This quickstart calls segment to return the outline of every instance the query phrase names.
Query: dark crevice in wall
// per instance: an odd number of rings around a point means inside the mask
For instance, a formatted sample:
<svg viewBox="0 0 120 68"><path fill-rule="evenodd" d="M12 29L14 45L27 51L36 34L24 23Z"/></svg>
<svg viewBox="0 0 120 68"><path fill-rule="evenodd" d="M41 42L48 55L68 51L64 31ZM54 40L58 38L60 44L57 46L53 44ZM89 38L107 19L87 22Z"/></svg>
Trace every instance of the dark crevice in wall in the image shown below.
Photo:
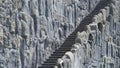
<svg viewBox="0 0 120 68"><path fill-rule="evenodd" d="M101 33L103 29L103 27L102 23L98 23L98 28Z"/></svg>
<svg viewBox="0 0 120 68"><path fill-rule="evenodd" d="M41 11L40 7L42 6L40 6L41 2L42 1L38 0L38 7L39 15L41 15L40 11L41 13Z"/></svg>
<svg viewBox="0 0 120 68"><path fill-rule="evenodd" d="M35 35L37 34L37 22L38 24L36 15L31 15L31 16L33 19L34 23L34 27Z"/></svg>
<svg viewBox="0 0 120 68"><path fill-rule="evenodd" d="M89 36L88 41L91 46L92 44L93 38L92 34L89 34Z"/></svg>
<svg viewBox="0 0 120 68"><path fill-rule="evenodd" d="M47 0L45 2L46 7L45 8L45 16L48 17L48 9Z"/></svg>

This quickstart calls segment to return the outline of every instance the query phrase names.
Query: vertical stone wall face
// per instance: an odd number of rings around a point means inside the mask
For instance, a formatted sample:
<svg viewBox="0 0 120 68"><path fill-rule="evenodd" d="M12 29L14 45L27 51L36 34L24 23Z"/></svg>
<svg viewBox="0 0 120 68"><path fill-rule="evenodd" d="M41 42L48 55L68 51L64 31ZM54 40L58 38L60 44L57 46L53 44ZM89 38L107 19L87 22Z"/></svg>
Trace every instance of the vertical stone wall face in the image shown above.
<svg viewBox="0 0 120 68"><path fill-rule="evenodd" d="M120 28L119 15L120 1L116 0L115 2L115 0L103 9L100 10L102 11L93 17L93 22L91 24L87 25L87 30L82 32L78 32L77 35L75 42L76 42L73 46L71 50L72 51L66 52L66 53L63 57L59 59L58 63L61 67L62 68L120 68L120 46L119 41L120 43L119 36L119 26ZM59 63L60 62L62 63Z"/></svg>
<svg viewBox="0 0 120 68"><path fill-rule="evenodd" d="M0 0L0 68L35 68L43 62L55 49L59 47L59 46L70 33L75 29L82 19L90 13L99 2L99 0Z"/></svg>
<svg viewBox="0 0 120 68"><path fill-rule="evenodd" d="M88 15L95 7L99 2L101 0L0 0L0 68L35 68L39 65L43 63L50 55L50 54L62 44L66 38L78 25L82 19ZM119 68L120 66L120 52L119 39L120 41L119 34L120 34L119 27L119 12L120 5L118 0L114 0L110 5L104 9L101 9L101 13L95 16L94 23L89 25L88 26L88 31L86 32L78 33L78 38L75 39L81 39L82 43L76 43L71 51L71 52L66 53L62 60L64 60L64 68L71 68L69 67L78 68L86 68L90 67L97 68L111 68ZM71 57L66 59L66 55Z"/></svg>

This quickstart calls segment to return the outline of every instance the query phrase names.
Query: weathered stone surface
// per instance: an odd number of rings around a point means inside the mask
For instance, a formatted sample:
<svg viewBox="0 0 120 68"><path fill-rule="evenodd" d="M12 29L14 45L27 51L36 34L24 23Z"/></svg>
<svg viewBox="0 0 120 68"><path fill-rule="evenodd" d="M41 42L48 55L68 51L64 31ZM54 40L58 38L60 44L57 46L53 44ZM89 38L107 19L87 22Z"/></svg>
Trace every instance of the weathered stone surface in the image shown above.
<svg viewBox="0 0 120 68"><path fill-rule="evenodd" d="M115 16L117 15L113 14L115 12L113 11L118 11L118 9L114 9L119 6L115 6L116 3L115 2L117 1L113 2L109 6L103 7L105 8L100 10L102 11L93 17L93 22L91 24L87 25L87 32L86 30L81 32L78 32L75 40L75 43L71 49L71 51L74 56L74 63L71 67L67 66L63 66L66 65L70 65L70 59L71 60L68 56L67 58L62 57L63 61L65 62L62 62L67 64L63 64L62 68L119 68L120 66L120 64L118 63L120 60L118 59L120 59L118 50L120 49L119 44L119 42L117 42L119 38L119 30L116 34L116 30L120 29L119 28L118 25L119 27L119 21L116 20L120 18ZM114 8L111 8L111 5L112 5L114 5ZM65 61L66 59L69 60L69 61ZM117 13L115 14L120 14L118 13ZM117 24L114 23L118 22L117 23ZM117 2L119 2L118 0Z"/></svg>
<svg viewBox="0 0 120 68"><path fill-rule="evenodd" d="M74 30L87 15L94 10L95 6L102 0L0 0L0 68L36 68L40 65L49 57L51 53L61 45L71 32L75 31ZM60 60L60 65L64 68L93 68L91 67L97 68L101 68L105 66L105 68L109 68L113 66L113 68L119 68L120 66L119 61L120 63L120 36L120 30L119 32L120 26L119 20L120 14L120 9L119 11L120 5L120 1L118 0L112 0L111 4L102 9L100 13L94 16L92 24L86 25L88 26L88 30L87 31L79 32L75 41L75 44L71 50L71 52L67 52L65 56ZM65 66L62 65L63 62ZM99 66L102 65L102 67Z"/></svg>

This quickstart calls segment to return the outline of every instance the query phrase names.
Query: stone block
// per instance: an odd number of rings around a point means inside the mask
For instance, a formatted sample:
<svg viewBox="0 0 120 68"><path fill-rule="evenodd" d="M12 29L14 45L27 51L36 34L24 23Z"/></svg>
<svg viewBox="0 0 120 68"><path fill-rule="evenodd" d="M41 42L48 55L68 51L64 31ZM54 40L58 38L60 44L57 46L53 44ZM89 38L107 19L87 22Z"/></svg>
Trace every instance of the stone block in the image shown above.
<svg viewBox="0 0 120 68"><path fill-rule="evenodd" d="M101 9L101 11L103 15L103 20L106 20L107 14L106 15L106 10L105 9Z"/></svg>
<svg viewBox="0 0 120 68"><path fill-rule="evenodd" d="M108 17L110 13L110 8L111 7L107 6L104 8L106 11L106 17Z"/></svg>
<svg viewBox="0 0 120 68"><path fill-rule="evenodd" d="M103 15L104 14L100 13L98 15L98 22L102 22L103 20Z"/></svg>
<svg viewBox="0 0 120 68"><path fill-rule="evenodd" d="M70 5L72 2L72 0L63 0L63 1L66 5Z"/></svg>
<svg viewBox="0 0 120 68"><path fill-rule="evenodd" d="M0 44L3 44L3 33L4 35L2 25L0 25Z"/></svg>
<svg viewBox="0 0 120 68"><path fill-rule="evenodd" d="M104 56L105 63L112 64L114 63L114 59L111 57L106 57Z"/></svg>
<svg viewBox="0 0 120 68"><path fill-rule="evenodd" d="M10 31L11 33L15 33L15 30L16 26L15 22L11 22L10 25Z"/></svg>
<svg viewBox="0 0 120 68"><path fill-rule="evenodd" d="M90 27L90 31L96 31L97 29L97 24L95 23L87 25Z"/></svg>
<svg viewBox="0 0 120 68"><path fill-rule="evenodd" d="M83 32L79 32L77 33L77 37L75 41L77 42L75 43L81 43L82 44L87 42L87 34L84 30Z"/></svg>
<svg viewBox="0 0 120 68"><path fill-rule="evenodd" d="M98 19L99 20L97 15L95 15L92 20L92 22L97 23L98 23Z"/></svg>
<svg viewBox="0 0 120 68"><path fill-rule="evenodd" d="M22 26L22 37L26 39L29 38L29 29L28 25L25 21L21 20Z"/></svg>

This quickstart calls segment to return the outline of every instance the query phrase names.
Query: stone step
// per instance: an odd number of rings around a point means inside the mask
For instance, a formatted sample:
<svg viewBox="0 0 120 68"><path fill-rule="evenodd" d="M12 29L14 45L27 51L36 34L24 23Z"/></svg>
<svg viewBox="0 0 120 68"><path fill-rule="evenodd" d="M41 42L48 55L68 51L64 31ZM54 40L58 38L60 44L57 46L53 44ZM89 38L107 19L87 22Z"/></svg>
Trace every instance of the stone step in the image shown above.
<svg viewBox="0 0 120 68"><path fill-rule="evenodd" d="M70 37L66 39L70 40L69 39L71 40L75 40L76 37Z"/></svg>
<svg viewBox="0 0 120 68"><path fill-rule="evenodd" d="M57 50L54 52L52 53L58 52L62 52L64 53L69 50L63 50L65 49L61 50Z"/></svg>
<svg viewBox="0 0 120 68"><path fill-rule="evenodd" d="M60 58L65 54L59 54L61 55L55 54L53 55L52 55L48 58Z"/></svg>
<svg viewBox="0 0 120 68"><path fill-rule="evenodd" d="M71 48L71 44L67 44L67 45L62 46L58 49L65 48Z"/></svg>
<svg viewBox="0 0 120 68"><path fill-rule="evenodd" d="M66 40L66 42L61 45L70 45L74 44L75 40L71 39L73 40Z"/></svg>
<svg viewBox="0 0 120 68"><path fill-rule="evenodd" d="M71 44L65 44L61 46L59 47L61 48L71 48Z"/></svg>
<svg viewBox="0 0 120 68"><path fill-rule="evenodd" d="M74 38L67 38L65 41L67 42L74 41L76 39Z"/></svg>
<svg viewBox="0 0 120 68"><path fill-rule="evenodd" d="M68 38L70 39L65 39L67 40L65 41L70 43L75 41L75 39L74 39Z"/></svg>
<svg viewBox="0 0 120 68"><path fill-rule="evenodd" d="M40 67L37 68L54 68L54 65L44 65Z"/></svg>
<svg viewBox="0 0 120 68"><path fill-rule="evenodd" d="M59 53L55 53L51 54L51 57L57 56L61 56L66 52L62 53L64 52L57 52Z"/></svg>
<svg viewBox="0 0 120 68"><path fill-rule="evenodd" d="M70 51L70 48L59 48L58 50L54 50L57 51Z"/></svg>
<svg viewBox="0 0 120 68"><path fill-rule="evenodd" d="M43 63L57 63L57 59L56 61L46 61Z"/></svg>
<svg viewBox="0 0 120 68"><path fill-rule="evenodd" d="M65 51L55 51L55 53L54 51L52 55L51 53L51 56L55 54L57 55L58 54L63 54L67 52Z"/></svg>
<svg viewBox="0 0 120 68"><path fill-rule="evenodd" d="M70 36L66 39L73 39L77 37L78 36Z"/></svg>
<svg viewBox="0 0 120 68"><path fill-rule="evenodd" d="M55 58L51 56L45 61L53 60L57 60L59 58Z"/></svg>
<svg viewBox="0 0 120 68"><path fill-rule="evenodd" d="M76 37L76 34L72 34L68 36L68 38L71 37Z"/></svg>
<svg viewBox="0 0 120 68"><path fill-rule="evenodd" d="M58 61L56 60L49 60L47 61L43 62L45 63L56 63Z"/></svg>
<svg viewBox="0 0 120 68"><path fill-rule="evenodd" d="M56 62L45 62L44 64L49 64L50 63L50 64L56 64ZM42 64L42 65L44 65Z"/></svg>
<svg viewBox="0 0 120 68"><path fill-rule="evenodd" d="M56 65L56 63L46 63L42 64L42 66L47 65Z"/></svg>
<svg viewBox="0 0 120 68"><path fill-rule="evenodd" d="M64 52L57 52L52 54L51 55L51 56L56 55L56 57L59 53L61 55L66 53Z"/></svg>
<svg viewBox="0 0 120 68"><path fill-rule="evenodd" d="M54 53L50 56L52 57L54 57L57 56L55 57L62 56L66 53Z"/></svg>
<svg viewBox="0 0 120 68"><path fill-rule="evenodd" d="M49 60L44 62L45 65L47 63L48 64L48 63L56 63L57 62L57 60L54 60L54 61L50 61ZM58 59L58 58L57 58ZM49 61L49 62L48 61Z"/></svg>
<svg viewBox="0 0 120 68"><path fill-rule="evenodd" d="M46 60L48 61L57 61L58 58L50 57L50 58Z"/></svg>
<svg viewBox="0 0 120 68"><path fill-rule="evenodd" d="M63 50L66 51L66 50L70 50L72 48L69 46L67 47L60 47L57 51Z"/></svg>
<svg viewBox="0 0 120 68"><path fill-rule="evenodd" d="M58 54L65 53L65 51L58 51L56 52L56 51L52 53L54 54ZM51 55L52 55L52 54L51 53Z"/></svg>

